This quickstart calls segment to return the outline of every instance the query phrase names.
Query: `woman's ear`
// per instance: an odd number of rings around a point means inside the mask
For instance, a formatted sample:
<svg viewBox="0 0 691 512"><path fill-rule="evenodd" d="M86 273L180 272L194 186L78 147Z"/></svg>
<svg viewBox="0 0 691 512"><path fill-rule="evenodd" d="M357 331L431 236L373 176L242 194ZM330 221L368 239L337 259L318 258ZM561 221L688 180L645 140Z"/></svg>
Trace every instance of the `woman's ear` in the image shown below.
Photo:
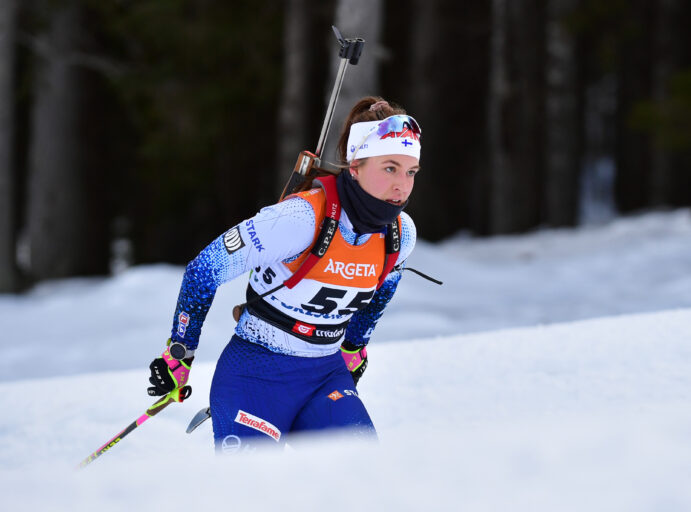
<svg viewBox="0 0 691 512"><path fill-rule="evenodd" d="M358 161L354 160L351 164L349 171L354 180L357 180L359 172L358 171Z"/></svg>

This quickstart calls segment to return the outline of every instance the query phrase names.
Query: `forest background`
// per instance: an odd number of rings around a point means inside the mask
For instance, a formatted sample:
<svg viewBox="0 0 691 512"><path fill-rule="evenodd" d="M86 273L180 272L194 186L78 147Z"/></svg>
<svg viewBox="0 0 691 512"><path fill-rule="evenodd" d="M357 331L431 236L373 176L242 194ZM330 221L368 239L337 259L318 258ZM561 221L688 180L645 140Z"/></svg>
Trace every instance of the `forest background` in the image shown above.
<svg viewBox="0 0 691 512"><path fill-rule="evenodd" d="M423 133L422 170L408 209L424 239L436 241L463 230L477 237L524 232L543 227L571 227L633 212L691 205L691 30L691 3L680 0L326 0L107 0L1 0L0 5L0 292L17 292L41 280L72 276L109 274L126 265L154 262L185 263L215 237L277 198L301 150L315 150L336 70L338 45L330 28L334 23L346 37L363 37L366 41L361 63L348 69L324 159L334 161L333 143L347 109L361 96L374 93L404 106L420 123Z"/></svg>

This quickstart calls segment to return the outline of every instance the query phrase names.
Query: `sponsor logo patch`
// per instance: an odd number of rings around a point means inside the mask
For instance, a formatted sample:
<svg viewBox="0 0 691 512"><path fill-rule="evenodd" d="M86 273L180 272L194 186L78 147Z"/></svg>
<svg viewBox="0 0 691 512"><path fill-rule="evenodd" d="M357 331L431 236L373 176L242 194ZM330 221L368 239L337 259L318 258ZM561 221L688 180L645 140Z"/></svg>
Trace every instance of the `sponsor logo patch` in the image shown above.
<svg viewBox="0 0 691 512"><path fill-rule="evenodd" d="M311 325L296 321L295 325L293 326L292 331L305 336L313 336L316 326Z"/></svg>
<svg viewBox="0 0 691 512"><path fill-rule="evenodd" d="M236 422L264 433L278 442L280 440L281 434L280 430L270 423L260 418L241 410L239 410L234 422Z"/></svg>
<svg viewBox="0 0 691 512"><path fill-rule="evenodd" d="M234 453L239 451L241 447L242 443L241 439L235 435L228 435L222 440L221 447L221 452L229 454Z"/></svg>
<svg viewBox="0 0 691 512"><path fill-rule="evenodd" d="M242 439L236 435L229 435L224 437L220 445L220 449L223 454L231 454L240 452L247 453L255 451L257 447L253 447L249 444L243 444Z"/></svg>
<svg viewBox="0 0 691 512"><path fill-rule="evenodd" d="M334 401L336 401L344 397L343 396L338 390L336 390L326 396L330 399Z"/></svg>
<svg viewBox="0 0 691 512"><path fill-rule="evenodd" d="M376 268L376 264L354 263L345 263L329 258L329 262L324 270L325 273L329 273L338 274L345 279L351 280L356 277L362 277L377 276Z"/></svg>
<svg viewBox="0 0 691 512"><path fill-rule="evenodd" d="M251 241L257 250L258 252L262 252L264 249L258 236L257 235L252 218L246 221L247 231L250 237Z"/></svg>
<svg viewBox="0 0 691 512"><path fill-rule="evenodd" d="M341 328L334 330L329 330L317 329L314 334L318 337L325 338L339 339L343 334L345 332L345 328Z"/></svg>
<svg viewBox="0 0 691 512"><path fill-rule="evenodd" d="M245 244L242 238L239 230L237 226L232 228L224 234L223 240L225 246L228 253L231 254L235 252L245 246Z"/></svg>
<svg viewBox="0 0 691 512"><path fill-rule="evenodd" d="M184 311L179 314L178 319L178 334L180 337L184 337L186 333L186 330L189 324L190 316Z"/></svg>

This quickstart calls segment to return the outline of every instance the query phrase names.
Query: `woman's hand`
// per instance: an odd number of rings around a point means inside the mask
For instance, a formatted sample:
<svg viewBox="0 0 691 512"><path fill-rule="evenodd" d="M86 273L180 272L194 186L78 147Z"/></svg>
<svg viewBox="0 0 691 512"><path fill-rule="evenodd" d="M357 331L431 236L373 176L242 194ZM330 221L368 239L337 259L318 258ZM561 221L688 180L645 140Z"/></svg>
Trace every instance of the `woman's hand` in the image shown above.
<svg viewBox="0 0 691 512"><path fill-rule="evenodd" d="M153 360L149 367L151 371L150 382L153 385L147 389L149 396L159 396L164 395L178 388L182 388L188 381L191 364L194 358L193 352L186 348L184 344L177 342L171 343L170 338L167 343L167 347L161 356Z"/></svg>
<svg viewBox="0 0 691 512"><path fill-rule="evenodd" d="M341 350L341 354L351 375L356 386L357 386L359 380L363 374L368 364L366 346L357 346L346 340L342 343Z"/></svg>

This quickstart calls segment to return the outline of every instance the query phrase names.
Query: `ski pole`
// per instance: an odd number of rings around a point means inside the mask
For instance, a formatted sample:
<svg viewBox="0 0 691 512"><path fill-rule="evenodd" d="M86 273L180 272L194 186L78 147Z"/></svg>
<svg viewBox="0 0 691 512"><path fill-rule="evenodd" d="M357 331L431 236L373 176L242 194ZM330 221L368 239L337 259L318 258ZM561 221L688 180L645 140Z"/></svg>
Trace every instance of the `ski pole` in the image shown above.
<svg viewBox="0 0 691 512"><path fill-rule="evenodd" d="M97 458L107 451L127 435L147 420L157 414L173 402L182 402L190 396L192 391L191 386L183 386L172 391L157 401L147 409L143 415L142 415L98 449L83 460L78 467L83 468Z"/></svg>
<svg viewBox="0 0 691 512"><path fill-rule="evenodd" d="M210 407L205 407L199 411L192 419L186 430L188 434L192 432L200 425L205 421L211 418Z"/></svg>
<svg viewBox="0 0 691 512"><path fill-rule="evenodd" d="M280 201L287 195L293 192L310 178L314 178L321 163L322 153L324 149L345 74L346 69L348 64L357 65L363 49L365 41L361 38L344 38L336 27L332 26L333 31L340 45L339 55L341 59L332 91L315 153L307 151L302 151L299 156L293 172L280 197Z"/></svg>

